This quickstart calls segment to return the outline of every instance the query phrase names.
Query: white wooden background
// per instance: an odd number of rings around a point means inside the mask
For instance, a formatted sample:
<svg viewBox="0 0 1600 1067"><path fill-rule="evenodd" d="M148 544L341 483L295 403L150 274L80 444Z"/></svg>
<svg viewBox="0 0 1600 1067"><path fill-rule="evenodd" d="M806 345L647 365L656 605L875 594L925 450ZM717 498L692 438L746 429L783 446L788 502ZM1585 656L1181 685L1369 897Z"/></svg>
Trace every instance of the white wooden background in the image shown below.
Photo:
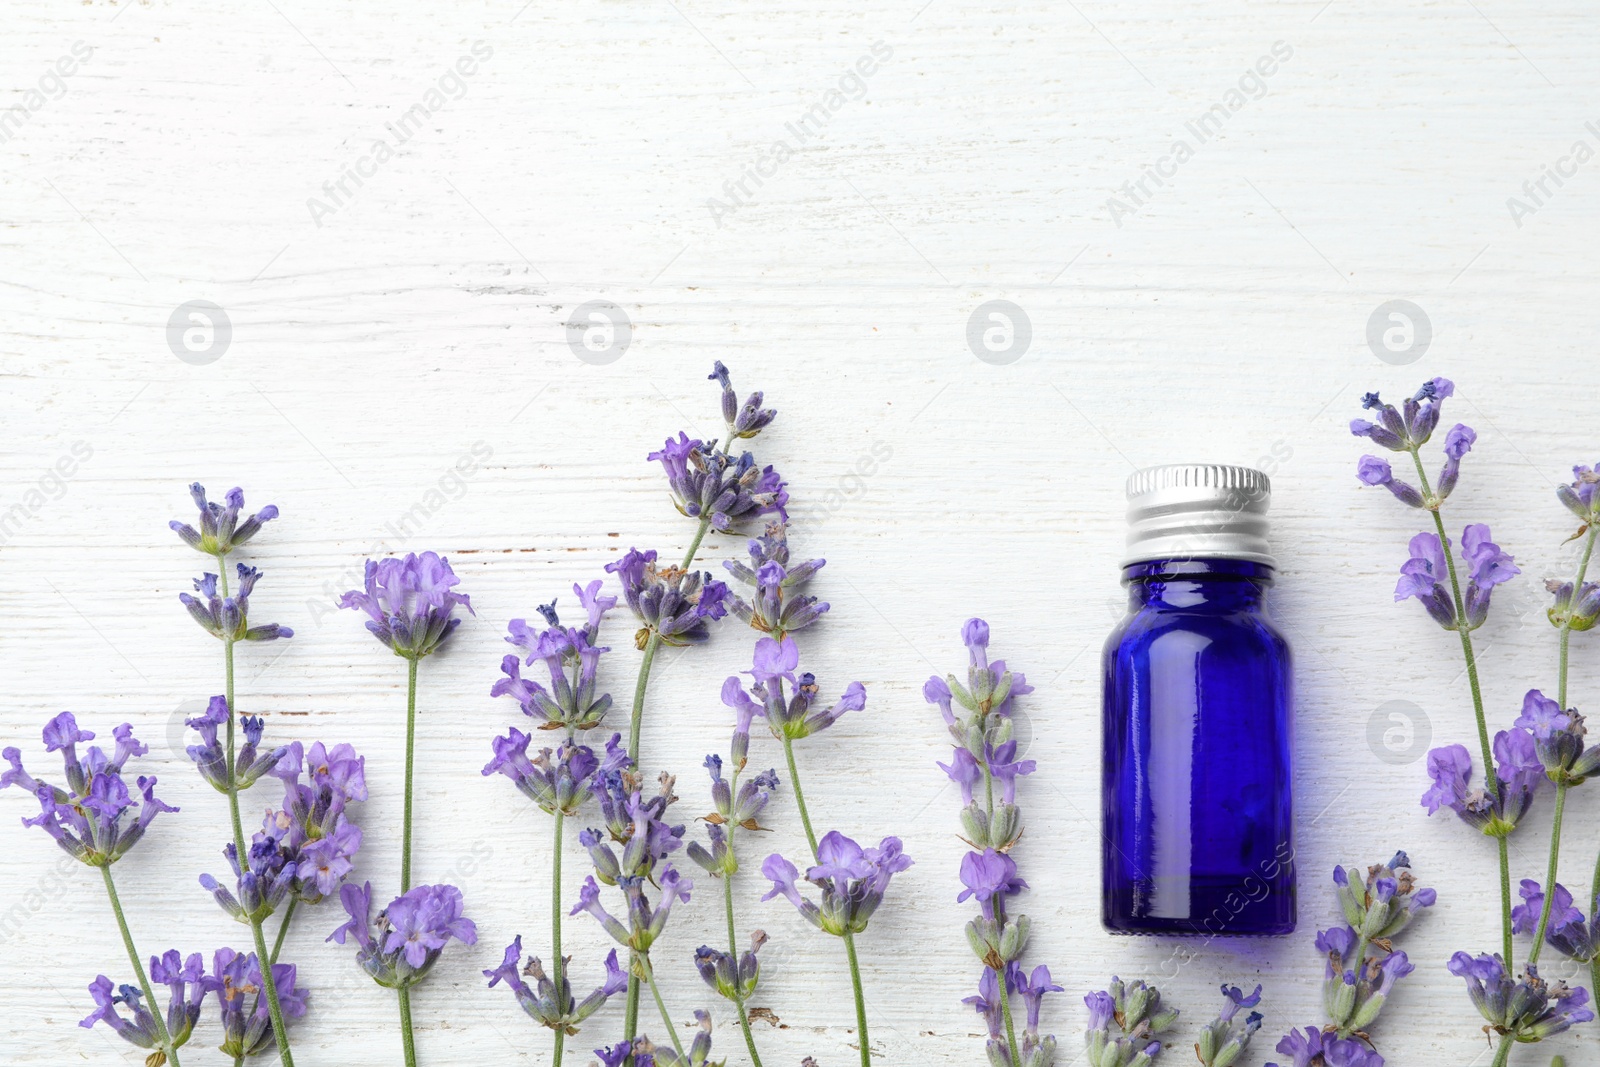
<svg viewBox="0 0 1600 1067"><path fill-rule="evenodd" d="M239 702L284 736L354 741L369 757L361 875L392 889L397 866L404 672L349 615L327 611L369 552L433 548L450 555L479 613L423 672L418 876L458 881L484 936L475 950L453 949L416 1000L423 1062L548 1063L549 1037L477 976L515 932L547 950L548 822L478 770L515 708L489 699L505 622L592 575L630 543L680 553L689 533L644 454L677 429L717 433L714 358L782 411L759 451L792 479L796 550L830 560L816 587L835 609L801 644L829 693L863 680L870 707L800 749L819 823L862 837L899 833L917 861L863 940L874 1043L886 1063L972 1064L982 1057L956 876L955 797L933 765L945 743L921 681L962 664L959 623L983 614L1002 653L1039 687L1026 705L1039 772L1022 787L1034 949L1068 989L1046 1012L1071 1063L1086 991L1115 973L1158 977L1190 1021L1171 1057L1180 1063L1222 980L1267 983L1268 1027L1247 1062L1265 1063L1279 1033L1321 1019L1313 931L1332 919L1329 868L1409 851L1441 902L1404 939L1416 964L1378 1030L1392 1064L1487 1063L1486 1043L1447 955L1496 947L1491 850L1451 819L1424 817L1422 747L1469 737L1469 706L1452 639L1390 593L1416 517L1352 477L1360 446L1343 428L1369 387L1398 396L1435 373L1460 383L1448 412L1479 429L1451 522L1485 519L1525 566L1481 636L1487 698L1503 726L1530 685L1552 686L1555 654L1539 583L1572 563L1553 489L1571 463L1600 459L1592 423L1598 166L1569 154L1599 145L1595 24L1581 3L1024 3L645 0L556 4L18 3L5 13L3 187L3 512L23 508L0 551L0 735L46 772L37 726L64 708L98 731L132 720L169 799L184 807L117 869L142 950L241 942L194 881L219 866L225 810L182 757L182 715L220 686L220 656L175 601L202 563L167 531L193 478L284 509L247 557L267 572L252 608L298 630L292 643L242 650ZM1121 483L1132 466L1192 458L1264 464L1274 474L1279 613L1299 652L1298 798L1304 929L1287 940L1211 943L1180 968L1180 941L1109 939L1097 925L1097 648L1120 610ZM29 800L10 791L3 805L0 1062L138 1062L107 1030L80 1031L88 980L127 968L96 878L18 822ZM761 906L754 871L740 880L741 924L771 931L761 1003L783 1020L760 1034L770 1064L853 1062L843 954L780 902ZM340 920L328 907L297 923L287 949L317 1001L295 1049L304 1066L398 1062L393 1001L322 937ZM678 768L685 816L705 806L701 756L727 744L719 681L746 664L751 635L727 626L709 646L660 663L644 737L650 764ZM1145 172L1280 41L1275 72L1130 215L1107 201ZM678 1018L710 1000L688 958L721 922L712 897L678 911L657 958ZM632 322L632 346L609 366L577 359L563 325L587 300L613 301ZM1419 362L1390 366L1366 342L1368 317L1393 298L1422 306L1434 336ZM969 316L996 298L1026 309L1032 344L1009 366L978 360L966 341ZM167 318L191 299L222 306L233 332L222 358L197 366L168 348ZM433 112L402 148L316 221L307 207L416 102ZM1587 887L1597 797L1574 795L1564 880ZM1367 740L1389 701L1414 705L1414 761ZM599 932L578 919L566 928L580 983L599 973ZM1582 706L1600 685L1593 637L1574 640L1573 695ZM706 204L759 160L769 175L720 220ZM1517 876L1541 871L1548 803L1518 841ZM804 847L791 806L777 802L770 843L794 856ZM1558 164L1570 175L1517 215L1506 202ZM626 689L636 657L618 620L611 684ZM719 1049L745 1062L728 1010L717 1004ZM788 132L816 105L830 120L817 137ZM388 530L419 502L430 513L413 536ZM490 459L459 483L448 472L476 447ZM1574 1063L1593 1061L1595 1036L1561 1041ZM76 447L92 453L64 480L49 474ZM859 99L846 76L879 48ZM704 560L738 552L738 538L711 537ZM474 74L446 77L481 42ZM585 1030L610 1039L615 1008Z"/></svg>

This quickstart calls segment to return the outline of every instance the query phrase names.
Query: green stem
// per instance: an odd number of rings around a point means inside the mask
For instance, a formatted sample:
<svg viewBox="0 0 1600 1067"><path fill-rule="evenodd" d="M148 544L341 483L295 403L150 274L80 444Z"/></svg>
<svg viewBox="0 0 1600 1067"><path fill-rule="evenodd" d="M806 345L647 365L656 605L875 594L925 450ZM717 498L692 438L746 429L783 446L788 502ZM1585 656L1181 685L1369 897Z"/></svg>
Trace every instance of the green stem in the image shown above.
<svg viewBox="0 0 1600 1067"><path fill-rule="evenodd" d="M814 860L818 859L818 840L813 829L805 801L792 746L792 740L785 734L780 734L789 773L791 787L795 796L796 804Z"/></svg>
<svg viewBox="0 0 1600 1067"><path fill-rule="evenodd" d="M159 1043L173 1067L180 1067L176 1051L165 1023L164 1016L157 1005L153 990L130 933L113 880L109 863L101 867L104 883L130 962L134 969L157 1029Z"/></svg>
<svg viewBox="0 0 1600 1067"><path fill-rule="evenodd" d="M1511 1048L1514 1043L1512 1039L1508 1037L1502 1037L1501 1042L1496 1051L1492 1067L1503 1067L1508 1062Z"/></svg>
<svg viewBox="0 0 1600 1067"><path fill-rule="evenodd" d="M853 933L847 931L843 936L851 974L860 1043L861 1061L864 1067L870 1067L871 1057L864 996ZM780 734L790 778L790 784L814 860L820 861L817 838L813 829L806 804L793 750L792 740L785 734Z"/></svg>
<svg viewBox="0 0 1600 1067"><path fill-rule="evenodd" d="M1559 642L1558 693L1558 703L1564 711L1567 706L1568 652L1571 630L1570 621L1562 625ZM1595 544L1596 536L1600 529L1591 524L1586 540L1574 583L1574 603L1583 585Z"/></svg>
<svg viewBox="0 0 1600 1067"><path fill-rule="evenodd" d="M552 872L552 941L553 951L552 970L558 1003L565 1003L564 992L566 979L562 948L561 872L564 813L557 809L555 820ZM554 1031L554 1067L561 1067L563 1059L565 1030L557 1027Z"/></svg>
<svg viewBox="0 0 1600 1067"><path fill-rule="evenodd" d="M680 1061L687 1063L688 1061L675 1026L666 1008L647 955L642 955L641 959L646 973L646 980L661 1018Z"/></svg>
<svg viewBox="0 0 1600 1067"><path fill-rule="evenodd" d="M403 839L401 863L401 893L405 894L411 887L412 818L413 812L413 773L418 665L418 659L408 658L408 689L403 831Z"/></svg>
<svg viewBox="0 0 1600 1067"><path fill-rule="evenodd" d="M404 1055L404 1061L407 1067L416 1067L416 1056L409 996L409 987L402 987L397 990L399 1004Z"/></svg>
<svg viewBox="0 0 1600 1067"><path fill-rule="evenodd" d="M276 939L269 958L269 963L276 964L298 902L298 898L291 896L281 921Z"/></svg>
<svg viewBox="0 0 1600 1067"><path fill-rule="evenodd" d="M1471 692L1486 786L1491 796L1498 799L1502 788L1493 758L1474 649L1467 623L1465 605L1452 547L1440 511L1440 504L1436 502L1429 510L1433 518L1449 576L1458 636L1461 644ZM1514 958L1511 928L1511 892L1506 840L1500 838L1502 942L1507 966L1511 966ZM1417 447L1411 447L1411 452L1424 498L1432 497L1432 490Z"/></svg>
<svg viewBox="0 0 1600 1067"><path fill-rule="evenodd" d="M1557 785L1547 876L1544 886L1544 898L1528 961L1530 967L1537 963L1542 948L1554 897L1554 889L1557 879L1559 850L1565 802L1569 786L1564 782Z"/></svg>
<svg viewBox="0 0 1600 1067"><path fill-rule="evenodd" d="M248 853L242 826L235 761L235 677L234 642L232 635L224 634L223 639L225 658L225 696L228 713L226 724L226 764L230 815L237 859L241 866L248 863ZM258 960L262 966L264 987L273 1031L282 1067L294 1067L276 983L272 973L272 961L267 952L262 918L258 916L249 920ZM226 557L219 555L219 592L224 599L229 596Z"/></svg>
<svg viewBox="0 0 1600 1067"><path fill-rule="evenodd" d="M637 770L639 762L643 706L653 662L661 643L660 635L652 629L643 648L643 656L637 676L630 718L628 753ZM640 980L630 965L625 1011L625 1040L631 1045L636 1036L640 995ZM681 566L685 570L691 565L710 526L710 519L708 515L699 523ZM633 1059L630 1051L627 1061L631 1066ZM644 959L635 953L635 960Z"/></svg>
<svg viewBox="0 0 1600 1067"><path fill-rule="evenodd" d="M858 1030L860 1057L862 1067L871 1067L871 1054L864 996L853 933L847 931L844 935L844 940L852 979ZM1008 1002L1005 1010L1009 1029L1010 1023ZM1002 1002L1006 1003L1008 998L1002 995Z"/></svg>
<svg viewBox="0 0 1600 1067"><path fill-rule="evenodd" d="M735 980L734 989L734 999L743 1036L754 1067L763 1067L754 1041L745 1000L738 978L738 944L734 910L734 899L732 885L733 872L729 871L722 876L724 905L730 958L734 963ZM731 860L734 856L734 827L730 826L726 842ZM730 783L730 792L737 797L739 770L734 770ZM737 869L736 859L732 866Z"/></svg>

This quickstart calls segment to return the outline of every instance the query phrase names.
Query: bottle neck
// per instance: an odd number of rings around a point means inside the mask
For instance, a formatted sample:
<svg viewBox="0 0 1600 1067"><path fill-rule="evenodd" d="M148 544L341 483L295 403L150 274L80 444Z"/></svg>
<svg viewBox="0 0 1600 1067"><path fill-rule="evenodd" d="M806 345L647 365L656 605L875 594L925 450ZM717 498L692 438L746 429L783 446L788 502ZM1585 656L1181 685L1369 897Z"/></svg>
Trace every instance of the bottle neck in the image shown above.
<svg viewBox="0 0 1600 1067"><path fill-rule="evenodd" d="M1129 587L1130 609L1156 607L1221 611L1253 611L1262 608L1266 589L1273 581L1273 568L1266 564L1243 560L1177 558L1143 561L1123 567L1123 582Z"/></svg>

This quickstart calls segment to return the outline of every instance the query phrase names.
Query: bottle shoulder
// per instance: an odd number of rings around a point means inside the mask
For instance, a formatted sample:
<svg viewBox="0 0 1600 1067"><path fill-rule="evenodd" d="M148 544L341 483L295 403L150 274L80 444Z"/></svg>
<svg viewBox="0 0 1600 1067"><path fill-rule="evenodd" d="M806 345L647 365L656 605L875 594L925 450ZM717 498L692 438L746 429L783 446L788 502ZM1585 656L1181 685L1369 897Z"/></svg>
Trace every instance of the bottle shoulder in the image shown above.
<svg viewBox="0 0 1600 1067"><path fill-rule="evenodd" d="M1264 650L1286 657L1291 654L1288 640L1269 615L1261 609L1222 611L1147 605L1129 613L1108 635L1103 650L1108 658L1124 647L1147 644L1168 633L1193 633L1229 644L1259 644Z"/></svg>

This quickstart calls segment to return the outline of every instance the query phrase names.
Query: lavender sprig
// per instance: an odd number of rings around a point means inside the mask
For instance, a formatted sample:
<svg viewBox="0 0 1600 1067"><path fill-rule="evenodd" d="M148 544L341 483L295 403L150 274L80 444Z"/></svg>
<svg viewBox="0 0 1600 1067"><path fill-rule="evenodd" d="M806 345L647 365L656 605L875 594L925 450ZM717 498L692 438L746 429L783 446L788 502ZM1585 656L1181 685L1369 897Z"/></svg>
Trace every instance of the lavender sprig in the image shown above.
<svg viewBox="0 0 1600 1067"><path fill-rule="evenodd" d="M377 920L409 923L415 931L430 931L425 939L435 953L444 944L445 931L470 944L474 940L457 931L472 931L472 923L460 916L460 893L452 886L411 887L416 710L419 662L435 652L463 621L453 613L459 606L474 614L468 595L455 591L460 581L444 556L429 551L365 562L363 589L346 591L338 601L341 608L361 610L368 615L367 628L377 640L407 662L406 745L400 881L401 894ZM358 936L358 961L379 983L397 990L405 1062L415 1067L415 1054L408 974L427 970L410 961L416 952L406 950L407 967L396 970L390 957L392 949L371 950L367 941ZM341 888L341 898L353 920L335 932L341 944L345 933L365 929L365 913L357 917L353 885ZM365 897L370 908L370 884Z"/></svg>
<svg viewBox="0 0 1600 1067"><path fill-rule="evenodd" d="M207 599L203 605L185 594L180 599L193 618L223 643L225 683L220 705L213 699L200 727L205 744L190 752L204 778L215 786L221 781L228 798L232 840L225 850L236 875L235 895L206 874L201 881L223 907L250 925L257 960L266 960L269 971L274 957L268 954L263 926L286 892L287 859L270 839L247 846L241 815L240 792L259 778L260 762L256 756L264 725L258 718L245 718L246 746L236 751L235 648L237 642L291 637L290 629L276 625L249 627L247 600L260 580L260 572L252 567L238 566L239 596L230 595L227 558L237 547L254 538L265 522L278 518L278 508L270 505L241 522L244 498L241 488L230 489L221 505L209 501L201 484L193 483L189 492L199 511L199 530L178 520L168 524L186 544L217 559L216 582L208 574L195 586ZM258 985L256 995L265 992L267 1015L283 1067L293 1067L285 1013L275 980ZM216 731L221 729L223 740L219 753L216 743ZM281 925L277 944L281 946L286 927Z"/></svg>
<svg viewBox="0 0 1600 1067"><path fill-rule="evenodd" d="M21 821L44 830L64 852L88 866L99 868L128 958L140 983L138 989L125 985L113 997L110 980L103 975L89 988L99 1010L80 1024L87 1027L103 1020L125 1039L141 1047L158 1049L159 1054L178 1067L177 1048L187 1039L188 1033L168 1026L161 1014L140 1006L140 995L152 1008L157 1001L129 929L110 870L140 840L157 814L178 811L154 796L155 776L141 776L136 782L144 803L137 803L123 779L123 769L129 759L146 754L149 748L134 738L130 724L124 723L112 731L117 743L109 757L99 746L89 746L80 758L76 745L95 739L95 733L80 728L70 711L52 718L41 731L45 750L62 752L66 789L34 778L23 767L19 749L8 746L2 754L11 767L0 775L0 788L18 786L32 794L41 807L39 815ZM115 1012L115 1004L127 1004L134 1019L124 1021Z"/></svg>
<svg viewBox="0 0 1600 1067"><path fill-rule="evenodd" d="M1114 976L1108 990L1092 992L1083 998L1090 1012L1086 1035L1087 1057L1090 1067L1149 1067L1163 1051L1163 1043L1156 1039L1176 1025L1179 1009L1163 1006L1159 990L1141 981L1126 984Z"/></svg>
<svg viewBox="0 0 1600 1067"><path fill-rule="evenodd" d="M1035 772L1035 761L1018 759L1012 716L1016 698L1033 692L1022 673L1008 670L1005 661L988 659L989 625L977 617L965 622L961 632L969 660L965 685L954 675L930 677L922 690L928 703L937 705L955 744L951 764L937 764L962 791L961 821L972 850L961 860L960 877L965 887L957 901L976 900L982 913L965 928L970 946L985 966L974 1005L997 1025L992 1025L987 1052L993 1067L1048 1067L1054 1060L1055 1038L1037 1036L1038 1003L1029 1000L1030 1022L1019 1045L1010 1002L1022 974L1020 963L1031 927L1026 914L1009 915L1008 899L1028 888L1009 853L1022 837L1022 820L1015 793L1018 778ZM1036 968L1035 973L1049 983L1048 968Z"/></svg>

